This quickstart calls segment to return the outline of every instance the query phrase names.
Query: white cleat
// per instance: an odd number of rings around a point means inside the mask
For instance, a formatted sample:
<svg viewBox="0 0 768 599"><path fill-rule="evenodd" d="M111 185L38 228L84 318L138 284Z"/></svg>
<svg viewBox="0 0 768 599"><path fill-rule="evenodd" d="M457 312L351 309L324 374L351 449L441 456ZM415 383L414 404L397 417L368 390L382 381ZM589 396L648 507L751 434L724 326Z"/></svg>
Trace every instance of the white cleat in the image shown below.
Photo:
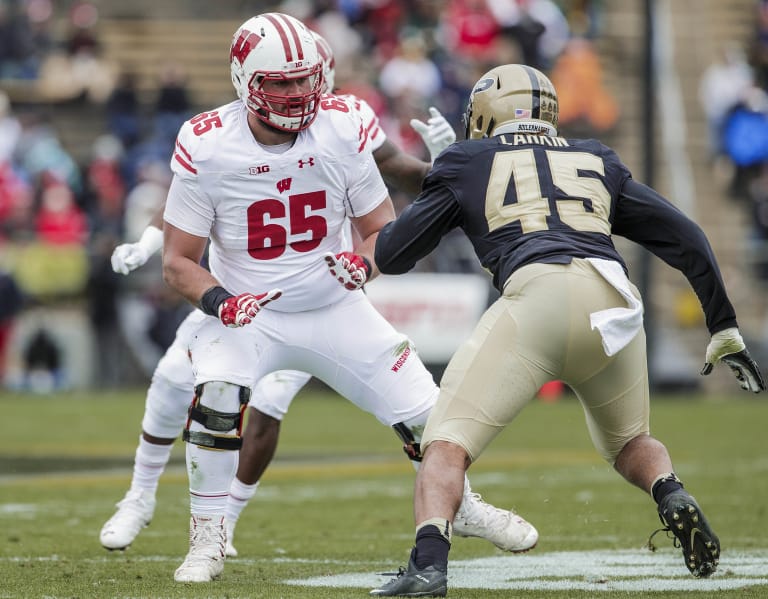
<svg viewBox="0 0 768 599"><path fill-rule="evenodd" d="M140 531L150 523L154 513L156 502L154 495L145 490L128 490L124 498L117 504L118 510L104 525L100 532L100 542L107 550L122 550L128 547L138 535Z"/></svg>
<svg viewBox="0 0 768 599"><path fill-rule="evenodd" d="M536 546L538 539L538 531L528 522L511 510L503 510L484 502L478 493L469 492L464 494L463 499L453 523L453 532L459 536L483 538L491 542L500 549L511 552L525 552Z"/></svg>
<svg viewBox="0 0 768 599"><path fill-rule="evenodd" d="M238 553L237 549L233 546L233 540L235 527L235 523L225 520L226 540L225 553L226 557L237 557Z"/></svg>
<svg viewBox="0 0 768 599"><path fill-rule="evenodd" d="M174 576L175 582L209 582L220 576L224 569L226 534L223 517L198 516L192 515L190 521L190 549L184 561L175 572Z"/></svg>

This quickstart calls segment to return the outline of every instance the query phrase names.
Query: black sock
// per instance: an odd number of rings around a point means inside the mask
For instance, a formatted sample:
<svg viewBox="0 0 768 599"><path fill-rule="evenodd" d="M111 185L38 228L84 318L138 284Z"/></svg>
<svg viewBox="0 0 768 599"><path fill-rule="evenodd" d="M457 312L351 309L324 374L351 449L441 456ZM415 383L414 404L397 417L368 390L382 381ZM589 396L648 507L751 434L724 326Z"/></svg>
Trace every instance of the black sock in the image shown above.
<svg viewBox="0 0 768 599"><path fill-rule="evenodd" d="M431 565L435 566L436 569L446 572L450 544L446 538L440 531L437 526L431 525L427 525L418 530L416 537L416 545L414 548L414 561L418 569L422 570Z"/></svg>
<svg viewBox="0 0 768 599"><path fill-rule="evenodd" d="M653 497L657 504L666 496L670 493L679 489L683 488L683 484L673 472L671 474L657 480L653 485L651 492Z"/></svg>

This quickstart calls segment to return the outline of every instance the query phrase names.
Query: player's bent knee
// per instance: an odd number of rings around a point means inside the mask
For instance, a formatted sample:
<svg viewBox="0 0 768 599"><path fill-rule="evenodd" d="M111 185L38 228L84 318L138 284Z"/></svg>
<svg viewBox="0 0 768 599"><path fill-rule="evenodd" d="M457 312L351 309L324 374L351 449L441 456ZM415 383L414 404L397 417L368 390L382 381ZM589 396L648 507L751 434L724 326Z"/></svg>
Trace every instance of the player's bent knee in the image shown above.
<svg viewBox="0 0 768 599"><path fill-rule="evenodd" d="M176 439L184 430L190 404L194 396L194 390L191 384L180 386L173 383L160 374L155 373L149 387L145 404L145 410L142 422L142 430L154 437Z"/></svg>
<svg viewBox="0 0 768 599"><path fill-rule="evenodd" d="M198 385L195 389L194 399L189 409L187 423L183 432L183 440L204 448L235 451L240 449L242 442L242 417L250 396L249 388L221 381L213 381Z"/></svg>

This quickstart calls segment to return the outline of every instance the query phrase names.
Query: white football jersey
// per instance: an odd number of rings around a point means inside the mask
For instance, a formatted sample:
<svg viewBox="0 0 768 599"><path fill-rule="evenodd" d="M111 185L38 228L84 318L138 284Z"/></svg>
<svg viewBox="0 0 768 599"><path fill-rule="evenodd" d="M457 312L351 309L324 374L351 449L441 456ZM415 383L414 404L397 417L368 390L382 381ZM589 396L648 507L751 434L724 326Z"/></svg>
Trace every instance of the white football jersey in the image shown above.
<svg viewBox="0 0 768 599"><path fill-rule="evenodd" d="M358 113L334 96L324 96L317 117L311 126L299 133L293 145L281 153L274 153L275 147L263 146L256 141L248 127L246 107L238 100L214 110L202 113L187 121L180 130L171 162L174 177L169 191L164 218L170 224L192 235L210 237L209 266L212 273L230 293L262 293L275 288L283 290L282 297L268 305L267 309L292 312L314 309L334 303L350 292L342 287L329 272L322 255L327 252L338 253L344 249L342 229L346 218L368 214L389 196L370 152L367 133Z"/></svg>
<svg viewBox="0 0 768 599"><path fill-rule="evenodd" d="M387 137L383 129L381 128L379 119L372 107L364 100L352 94L339 94L338 96L346 101L354 110L358 112L361 119L367 135L370 151L374 152L383 145Z"/></svg>

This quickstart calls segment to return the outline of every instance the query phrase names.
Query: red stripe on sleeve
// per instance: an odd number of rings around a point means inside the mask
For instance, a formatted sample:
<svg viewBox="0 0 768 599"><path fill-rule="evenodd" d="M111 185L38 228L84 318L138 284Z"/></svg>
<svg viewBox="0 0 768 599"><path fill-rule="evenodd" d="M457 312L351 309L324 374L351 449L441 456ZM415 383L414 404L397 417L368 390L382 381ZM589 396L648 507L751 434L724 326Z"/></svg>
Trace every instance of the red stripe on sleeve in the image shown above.
<svg viewBox="0 0 768 599"><path fill-rule="evenodd" d="M358 136L361 142L358 148L358 153L361 153L365 147L368 141L368 129L364 127L364 126L361 120Z"/></svg>
<svg viewBox="0 0 768 599"><path fill-rule="evenodd" d="M176 152L174 152L174 158L180 165L193 174L197 174L197 170L193 167Z"/></svg>
<svg viewBox="0 0 768 599"><path fill-rule="evenodd" d="M190 153L185 149L181 143L177 140L175 145L183 154L189 162L192 162L192 158Z"/></svg>

